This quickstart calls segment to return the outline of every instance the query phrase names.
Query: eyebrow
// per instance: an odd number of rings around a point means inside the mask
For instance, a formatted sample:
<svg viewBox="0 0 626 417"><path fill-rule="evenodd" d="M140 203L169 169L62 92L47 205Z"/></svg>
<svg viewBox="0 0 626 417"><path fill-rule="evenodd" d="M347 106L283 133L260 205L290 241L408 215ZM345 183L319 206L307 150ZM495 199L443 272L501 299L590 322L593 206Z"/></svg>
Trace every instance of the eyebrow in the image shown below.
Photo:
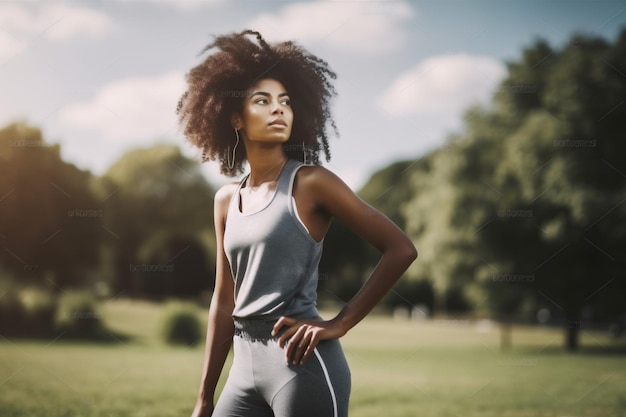
<svg viewBox="0 0 626 417"><path fill-rule="evenodd" d="M258 92L254 92L249 96L251 97L255 95L260 95L268 97L271 97L271 94L267 92L261 91L256 91ZM286 96L290 95L286 92L285 92L278 94L278 97Z"/></svg>

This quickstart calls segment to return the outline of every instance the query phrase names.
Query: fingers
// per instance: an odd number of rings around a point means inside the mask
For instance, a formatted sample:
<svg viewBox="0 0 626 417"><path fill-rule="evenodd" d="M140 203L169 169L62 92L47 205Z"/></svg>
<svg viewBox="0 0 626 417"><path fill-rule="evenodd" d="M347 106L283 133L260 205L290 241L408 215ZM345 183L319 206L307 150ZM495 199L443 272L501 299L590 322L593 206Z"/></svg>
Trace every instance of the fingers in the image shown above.
<svg viewBox="0 0 626 417"><path fill-rule="evenodd" d="M307 333L308 325L301 325L297 330L295 334L290 338L285 350L287 363L291 359L293 364L296 365L300 362L302 354L303 348L308 345L307 340Z"/></svg>
<svg viewBox="0 0 626 417"><path fill-rule="evenodd" d="M273 327L271 334L272 336L276 336L280 330L283 326L292 326L296 324L298 322L295 319L283 316L277 321Z"/></svg>
<svg viewBox="0 0 626 417"><path fill-rule="evenodd" d="M300 364L304 364L304 353L308 348L313 337L312 333L310 331L306 331L302 339L297 345L297 347L293 356L293 365Z"/></svg>
<svg viewBox="0 0 626 417"><path fill-rule="evenodd" d="M273 336L277 335L281 327L288 326L288 327L281 335L278 340L278 343L281 348L285 347L286 342L291 339L298 330L300 326L298 324L297 320L289 318L281 318L277 323L274 328L278 330L272 332Z"/></svg>
<svg viewBox="0 0 626 417"><path fill-rule="evenodd" d="M304 364L309 358L311 356L320 340L320 338L319 333L315 333L312 337L308 344L303 356L302 357L300 361L301 364Z"/></svg>
<svg viewBox="0 0 626 417"><path fill-rule="evenodd" d="M307 324L301 325L290 339L286 346L286 359L288 363L290 362L295 365L301 365L305 363L314 351L321 338L321 333L322 329L316 326Z"/></svg>
<svg viewBox="0 0 626 417"><path fill-rule="evenodd" d="M280 347L285 349L286 361L295 365L300 364L304 364L313 353L318 343L324 338L322 333L327 331L320 321L306 322L287 317L281 317L274 326L272 332L272 336L276 336L283 327L287 327L277 340Z"/></svg>
<svg viewBox="0 0 626 417"><path fill-rule="evenodd" d="M303 351L299 361L301 365L305 363L309 358L314 351L316 347L320 340L319 332L311 332L310 334L311 336L307 344L304 345L302 351Z"/></svg>

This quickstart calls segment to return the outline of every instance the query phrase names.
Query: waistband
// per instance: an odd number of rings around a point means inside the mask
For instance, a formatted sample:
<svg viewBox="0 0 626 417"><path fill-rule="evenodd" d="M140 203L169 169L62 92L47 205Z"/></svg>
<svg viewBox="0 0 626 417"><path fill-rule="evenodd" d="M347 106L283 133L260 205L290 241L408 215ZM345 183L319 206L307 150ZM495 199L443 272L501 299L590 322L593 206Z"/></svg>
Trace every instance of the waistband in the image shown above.
<svg viewBox="0 0 626 417"><path fill-rule="evenodd" d="M249 341L267 341L273 339L278 339L279 335L272 337L271 333L274 326L278 319L250 319L234 318L235 335ZM278 333L282 333L283 329Z"/></svg>
<svg viewBox="0 0 626 417"><path fill-rule="evenodd" d="M284 326L281 328L276 336L271 335L274 326L279 318L245 318L233 317L234 325L234 335L242 338L248 341L258 341L265 342L271 340L277 340L280 336L288 327ZM308 318L313 319L322 320L318 313L314 316L294 317L303 319Z"/></svg>

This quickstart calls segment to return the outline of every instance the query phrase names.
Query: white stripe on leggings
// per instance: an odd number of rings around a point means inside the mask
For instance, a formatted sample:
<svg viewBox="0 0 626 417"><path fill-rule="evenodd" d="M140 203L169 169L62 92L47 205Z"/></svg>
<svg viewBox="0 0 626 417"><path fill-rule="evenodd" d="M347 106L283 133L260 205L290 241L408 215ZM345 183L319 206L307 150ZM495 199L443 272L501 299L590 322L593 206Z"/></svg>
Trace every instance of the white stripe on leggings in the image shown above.
<svg viewBox="0 0 626 417"><path fill-rule="evenodd" d="M334 417L338 417L337 403L334 391L328 372L325 364L317 348L314 349L315 354L319 361L325 376L331 395L333 403L333 405Z"/></svg>

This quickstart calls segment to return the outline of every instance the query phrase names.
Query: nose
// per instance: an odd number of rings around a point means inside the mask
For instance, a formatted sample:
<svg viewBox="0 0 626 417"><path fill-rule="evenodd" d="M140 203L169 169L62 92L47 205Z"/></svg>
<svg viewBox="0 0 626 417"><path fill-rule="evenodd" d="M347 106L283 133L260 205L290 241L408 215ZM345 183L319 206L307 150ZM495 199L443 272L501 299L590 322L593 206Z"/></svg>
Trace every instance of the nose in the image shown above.
<svg viewBox="0 0 626 417"><path fill-rule="evenodd" d="M271 110L272 114L279 113L279 114L283 114L284 112L278 101L273 101L273 104Z"/></svg>

